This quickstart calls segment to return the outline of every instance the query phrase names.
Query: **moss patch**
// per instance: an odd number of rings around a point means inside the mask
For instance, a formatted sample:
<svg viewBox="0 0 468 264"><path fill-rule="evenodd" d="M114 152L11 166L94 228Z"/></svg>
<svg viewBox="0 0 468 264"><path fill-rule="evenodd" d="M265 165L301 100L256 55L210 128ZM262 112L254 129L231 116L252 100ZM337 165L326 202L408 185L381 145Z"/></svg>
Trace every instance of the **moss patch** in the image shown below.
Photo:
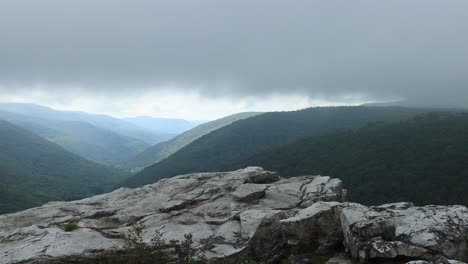
<svg viewBox="0 0 468 264"><path fill-rule="evenodd" d="M75 230L79 229L79 228L78 224L74 223L67 223L63 226L63 230L67 232L71 232Z"/></svg>

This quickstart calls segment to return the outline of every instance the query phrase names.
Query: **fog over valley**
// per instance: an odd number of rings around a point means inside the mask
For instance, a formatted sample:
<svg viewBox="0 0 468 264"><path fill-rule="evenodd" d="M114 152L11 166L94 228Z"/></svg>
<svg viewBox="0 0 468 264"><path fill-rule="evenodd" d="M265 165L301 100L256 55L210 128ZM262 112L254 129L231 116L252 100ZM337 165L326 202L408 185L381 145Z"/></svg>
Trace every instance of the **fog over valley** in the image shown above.
<svg viewBox="0 0 468 264"><path fill-rule="evenodd" d="M165 1L77 1L70 3L54 0L29 3L27 8L19 1L3 1L0 5L0 32L2 39L0 50L0 100L5 101L26 101L69 110L81 110L127 117L139 115L205 120L219 118L236 112L294 110L311 106L357 104L378 101L409 100L421 105L451 105L464 106L467 102L467 53L468 19L464 11L467 7L465 1L418 0L409 2L400 0L378 3L371 1L296 1L292 3L281 1L218 1L208 0L179 2Z"/></svg>

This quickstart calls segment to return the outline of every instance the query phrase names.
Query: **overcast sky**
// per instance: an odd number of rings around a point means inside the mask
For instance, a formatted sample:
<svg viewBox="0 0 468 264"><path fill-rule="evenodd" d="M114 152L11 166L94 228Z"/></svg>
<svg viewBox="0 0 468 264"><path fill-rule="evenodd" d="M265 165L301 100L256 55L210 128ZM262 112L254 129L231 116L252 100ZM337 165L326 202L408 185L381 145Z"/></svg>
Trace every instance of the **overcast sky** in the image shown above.
<svg viewBox="0 0 468 264"><path fill-rule="evenodd" d="M358 104L363 102L405 99L438 103L468 104L468 1L464 0L338 1L329 0L317 1L231 0L144 1L134 0L123 1L113 0L39 1L5 0L0 2L0 101L21 101L34 102L64 109L73 109L112 114L116 116L146 115L200 119L211 119L236 112L249 111L289 110L318 105Z"/></svg>

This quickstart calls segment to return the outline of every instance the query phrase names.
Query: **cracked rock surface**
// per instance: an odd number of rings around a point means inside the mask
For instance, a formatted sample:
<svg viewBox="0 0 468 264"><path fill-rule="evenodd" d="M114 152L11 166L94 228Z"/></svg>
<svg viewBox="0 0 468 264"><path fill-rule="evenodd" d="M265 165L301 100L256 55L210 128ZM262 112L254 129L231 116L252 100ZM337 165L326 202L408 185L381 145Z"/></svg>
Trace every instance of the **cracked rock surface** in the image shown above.
<svg viewBox="0 0 468 264"><path fill-rule="evenodd" d="M224 264L242 263L246 259L252 259L262 263L310 263L349 264L358 261L365 263L457 264L468 262L468 209L463 206L414 206L410 203L396 203L370 207L344 201L346 191L341 181L327 176L305 176L286 178L258 167L249 167L241 170L229 172L201 173L177 176L135 189L122 188L110 193L71 202L55 202L13 214L0 215L0 264L13 263L89 263L92 258L100 254L121 248L123 244L122 235L127 233L133 223L140 221L144 226L143 238L148 243L156 230L161 230L165 240L184 240L184 234L191 234L198 245L207 240L212 246L204 252L208 260L221 259ZM73 224L74 230L65 232L66 224Z"/></svg>
<svg viewBox="0 0 468 264"><path fill-rule="evenodd" d="M433 260L443 258L468 262L468 209L463 206L431 206L417 207L410 203L396 203L379 206L369 207L358 204L349 204L342 209L341 220L345 244L353 257L362 260L391 259L402 258Z"/></svg>
<svg viewBox="0 0 468 264"><path fill-rule="evenodd" d="M184 240L184 234L192 233L194 241L213 238L215 247L206 252L207 257L220 257L237 253L244 248L255 233L262 220L283 211L306 207L319 200L343 200L343 191L341 181L329 177L307 176L285 179L281 178L275 173L266 171L257 167L251 167L237 171L213 173L199 173L174 177L135 189L121 188L110 193L72 202L52 202L43 206L12 214L0 216L0 263L32 262L39 259L69 258L76 256L88 257L109 250L118 249L124 245L120 235L126 233L134 221L141 221L145 227L143 235L148 243L155 230L161 229L166 240ZM70 232L65 231L64 226L71 223L76 224L79 228Z"/></svg>

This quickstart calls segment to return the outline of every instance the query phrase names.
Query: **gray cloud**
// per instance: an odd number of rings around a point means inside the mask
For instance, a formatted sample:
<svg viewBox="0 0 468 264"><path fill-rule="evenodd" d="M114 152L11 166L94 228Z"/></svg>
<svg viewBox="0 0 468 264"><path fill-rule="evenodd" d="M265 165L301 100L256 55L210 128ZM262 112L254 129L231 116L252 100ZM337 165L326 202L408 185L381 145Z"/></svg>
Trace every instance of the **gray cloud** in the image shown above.
<svg viewBox="0 0 468 264"><path fill-rule="evenodd" d="M451 100L468 104L468 1L399 0L393 1L312 1L308 0L282 1L239 0L233 1L206 0L190 1L128 1L108 0L46 1L0 1L0 85L9 89L28 89L38 83L52 90L75 86L89 91L136 92L167 86L183 89L195 89L205 95L217 96L221 95L234 96L297 92L327 98L336 98L355 94L377 99L398 98L436 100Z"/></svg>

